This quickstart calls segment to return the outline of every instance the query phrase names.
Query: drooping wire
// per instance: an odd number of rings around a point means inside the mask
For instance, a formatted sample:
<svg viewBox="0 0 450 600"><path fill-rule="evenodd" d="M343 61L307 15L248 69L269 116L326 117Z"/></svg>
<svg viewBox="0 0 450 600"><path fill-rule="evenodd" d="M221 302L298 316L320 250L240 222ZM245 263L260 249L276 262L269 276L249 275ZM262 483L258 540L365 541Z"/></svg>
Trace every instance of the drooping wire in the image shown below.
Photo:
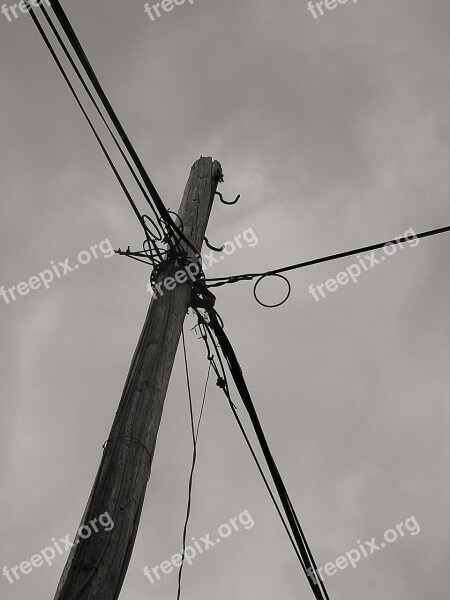
<svg viewBox="0 0 450 600"><path fill-rule="evenodd" d="M317 600L330 600L322 580L317 574L318 570L312 554L282 479L270 450L254 406L244 380L241 369L231 345L223 329L223 323L219 316L213 308L208 308L204 317L200 312L196 311L200 323L213 332L217 342L216 348L220 350L228 364L229 369L245 407L248 413L264 456L291 530L289 535L292 543L295 538L296 552L314 595ZM227 386L226 381L220 381L219 386L226 390Z"/></svg>
<svg viewBox="0 0 450 600"><path fill-rule="evenodd" d="M188 498L186 514L182 538L182 558L180 568L178 572L178 579L177 600L180 600L181 592L181 583L186 544L187 529L191 510L192 488L194 471L197 457L197 446L200 426L204 410L207 388L211 369L211 365L209 365L206 379L204 389L202 402L197 425L195 429L194 422L193 406L189 371L184 331L184 328L182 331L182 341L185 369L189 403L191 432L192 434L193 450L192 461L189 479L188 490Z"/></svg>
<svg viewBox="0 0 450 600"><path fill-rule="evenodd" d="M243 274L217 278L209 278L205 280L206 285L210 288L222 286L231 283L235 283L241 281L249 281L257 278L258 280L254 287L254 295L256 300L264 306L272 307L281 305L288 299L290 292L290 285L287 279L283 277L288 283L288 293L283 301L275 305L266 305L259 300L256 293L256 289L258 285L264 278L272 276L278 276L282 273L306 267L357 254L382 248L387 245L396 245L410 241L410 237L397 239L379 243L348 251L311 260L264 272L248 273ZM414 239L418 239L436 235L450 231L450 226L444 227L424 232L415 235Z"/></svg>

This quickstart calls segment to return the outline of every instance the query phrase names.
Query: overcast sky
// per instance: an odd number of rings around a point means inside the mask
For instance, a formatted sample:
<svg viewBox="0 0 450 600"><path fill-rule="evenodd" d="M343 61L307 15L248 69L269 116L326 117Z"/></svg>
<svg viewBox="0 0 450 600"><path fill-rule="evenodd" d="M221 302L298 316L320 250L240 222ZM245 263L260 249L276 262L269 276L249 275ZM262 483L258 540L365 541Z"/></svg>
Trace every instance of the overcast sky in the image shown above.
<svg viewBox="0 0 450 600"><path fill-rule="evenodd" d="M216 246L252 227L259 244L247 245L208 270L209 277L271 268L390 239L410 229L417 232L449 225L449 0L361 0L340 5L315 19L304 0L194 0L151 20L141 0L66 0L62 3L111 101L168 208L177 210L192 163L201 155L220 160L226 178L220 189L228 200L242 194L235 206L214 205L207 234ZM318 302L307 290L332 278L358 260L352 257L290 273L292 295L285 305L269 311L254 302L251 283L243 282L217 290L217 305L240 360L271 447L318 565L323 565L366 541L414 515L421 533L404 536L359 563L325 579L331 600L366 600L444 598L449 589L449 325L449 233L411 244ZM12 568L78 527L110 429L149 302L147 267L124 258L100 256L79 269L8 303L0 296L1 342L1 567ZM138 223L28 14L10 21L0 13L1 109L1 160L0 285L9 288L68 258L73 265L79 252L108 239L114 248L138 245L142 238ZM312 599L312 594L226 402L212 380L202 424L188 538L203 536L248 509L255 525L232 534L185 569L182 599ZM176 572L151 585L143 573L180 551L191 455L188 403L181 354L174 365L137 541L121 596L125 600L168 600L176 597ZM52 599L66 559L67 553L11 583L0 577L0 596L9 600ZM203 345L190 330L195 321L189 315L185 325L197 413L207 369ZM260 291L275 302L283 292L283 282L273 281Z"/></svg>

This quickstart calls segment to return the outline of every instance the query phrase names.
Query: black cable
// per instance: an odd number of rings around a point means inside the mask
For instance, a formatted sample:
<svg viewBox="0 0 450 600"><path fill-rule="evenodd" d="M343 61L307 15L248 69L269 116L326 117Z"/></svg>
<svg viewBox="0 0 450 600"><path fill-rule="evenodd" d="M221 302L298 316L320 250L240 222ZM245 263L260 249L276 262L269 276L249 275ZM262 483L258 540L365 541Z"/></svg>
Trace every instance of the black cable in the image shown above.
<svg viewBox="0 0 450 600"><path fill-rule="evenodd" d="M51 0L51 6L60 24L71 44L78 58L117 131L140 175L162 219L171 230L190 247L196 256L199 257L200 253L174 222L165 206L131 142L105 93L79 41L72 26L59 1L60 0Z"/></svg>
<svg viewBox="0 0 450 600"><path fill-rule="evenodd" d="M159 229L161 226L161 219L152 203L151 199L138 177L133 167L118 141L93 95L88 86L83 76L74 61L67 47L55 26L50 16L42 3L41 9L51 29L59 43L83 87L108 131L143 195L150 206L158 222L157 226L151 218L147 217L155 228L161 241L162 235ZM142 215L139 219L144 229L149 245L151 242L150 237L156 237L149 229L145 222L146 215Z"/></svg>
<svg viewBox="0 0 450 600"><path fill-rule="evenodd" d="M29 11L38 30L51 53L64 78L82 111L108 161L139 221L144 231L148 244L153 246L156 254L161 261L161 251L154 240L155 236L149 229L145 221L145 216L149 219L157 230L160 240L162 236L153 220L145 215L141 215L130 194L125 188L124 182L118 175L118 170L114 167L111 157L107 154L104 146L101 142L99 136L87 114L67 75L62 64L57 57L48 37L44 32L35 15L30 5ZM43 5L41 7L45 17L65 54L76 74L106 127L144 196L152 210L161 228L161 220L149 197L132 166L107 122L101 110L89 89L82 75L73 60L67 48Z"/></svg>
<svg viewBox="0 0 450 600"><path fill-rule="evenodd" d="M141 215L130 194L126 186L108 152L101 140L78 95L70 81L66 73L62 64L56 54L46 34L30 6L29 13L32 19L49 50L74 97L76 101L87 121L108 162L125 194L137 217L146 232L146 226Z"/></svg>
<svg viewBox="0 0 450 600"><path fill-rule="evenodd" d="M282 491L271 471L278 492L298 545L299 552L291 534L281 513L263 472L255 453L247 436L237 413L233 410L248 445L257 464L264 481L276 508L298 557L305 574L309 577L309 574L313 573L318 583L314 585L308 577L308 581L316 598L320 600L324 598L329 599L324 586L317 575L317 568L310 550L286 490ZM217 367L214 368L219 378L218 385L222 388L230 403L231 407L235 409L234 405L231 401L228 385L224 369L219 350L219 344L229 365L231 370L230 362L224 349L221 342L216 343L211 333L210 326L202 316L196 308L195 311L199 319L199 323L203 325L208 333L215 348L223 373L223 379L222 381ZM206 343L208 351L208 359L212 361L212 357L208 343ZM270 456L279 478L281 478L272 457ZM217 324L222 328L222 323L219 324L220 317L216 314ZM269 461L265 453L266 460L270 469ZM264 453L263 444L258 436L262 448ZM313 587L318 584L319 588ZM253 418L251 422L255 425ZM255 427L256 434L258 429ZM211 323L211 314L209 317Z"/></svg>
<svg viewBox="0 0 450 600"><path fill-rule="evenodd" d="M243 274L226 277L214 278L205 279L208 287L218 287L229 283L233 283L244 280L250 280L267 276L273 275L333 260L349 256L363 252L379 249L386 245L396 245L408 241L407 237L367 246L361 248L323 257L264 272ZM450 226L441 228L416 234L414 239L424 238L450 231Z"/></svg>
<svg viewBox="0 0 450 600"><path fill-rule="evenodd" d="M257 456L237 411L236 407L232 401L225 370L220 354L220 351L214 339L213 333L199 312L196 309L195 312L199 320L199 325L203 325L215 349L220 366L220 371L215 362L214 357L211 353L206 335L200 335L207 347L209 364L212 366L218 378L218 382L226 397L243 436L270 496L284 527L296 554L304 569L303 561L290 531L281 511L271 488Z"/></svg>
<svg viewBox="0 0 450 600"><path fill-rule="evenodd" d="M232 376L239 393L253 425L258 440L282 504L294 538L302 558L302 565L311 588L317 600L330 600L322 580L317 575L317 567L310 549L291 502L289 496L270 450L242 373L242 370L233 349L214 309L209 309L207 312L210 326L213 331L222 352L227 362ZM308 577L309 569L314 572L317 583L315 583Z"/></svg>

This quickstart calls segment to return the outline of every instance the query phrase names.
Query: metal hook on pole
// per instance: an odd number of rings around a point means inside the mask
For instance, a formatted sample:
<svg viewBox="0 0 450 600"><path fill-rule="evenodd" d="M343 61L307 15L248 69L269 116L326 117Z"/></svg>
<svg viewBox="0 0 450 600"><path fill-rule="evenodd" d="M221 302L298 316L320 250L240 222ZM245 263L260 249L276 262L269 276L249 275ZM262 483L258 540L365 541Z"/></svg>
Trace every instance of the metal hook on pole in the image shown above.
<svg viewBox="0 0 450 600"><path fill-rule="evenodd" d="M238 195L234 201L228 201L224 200L223 196L221 192L216 191L215 194L219 196L220 200L223 204L230 205L236 204L238 201L240 197L240 195Z"/></svg>
<svg viewBox="0 0 450 600"><path fill-rule="evenodd" d="M207 247L212 250L218 252L224 251L225 245L222 245L220 248L216 247L215 247L209 242L207 237L205 236L204 235L204 240Z"/></svg>

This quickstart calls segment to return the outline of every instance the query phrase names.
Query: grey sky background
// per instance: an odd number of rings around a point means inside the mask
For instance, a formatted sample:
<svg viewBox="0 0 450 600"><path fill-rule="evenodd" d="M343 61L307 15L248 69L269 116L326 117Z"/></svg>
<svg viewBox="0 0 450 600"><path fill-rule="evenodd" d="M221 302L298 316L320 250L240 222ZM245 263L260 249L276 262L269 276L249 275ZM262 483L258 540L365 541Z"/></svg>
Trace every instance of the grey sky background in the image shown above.
<svg viewBox="0 0 450 600"><path fill-rule="evenodd" d="M239 250L208 271L209 277L271 268L393 238L412 227L416 232L449 225L449 3L445 0L365 0L340 6L315 21L302 0L278 3L262 0L194 1L151 22L140 1L82 0L62 3L110 99L167 206L177 210L191 164L201 155L219 159L225 173L224 196L243 195L237 206L214 205L207 236L217 245L252 227L259 244ZM369 272L316 303L307 290L348 267L355 259L345 259L291 273L292 296L284 306L269 311L254 303L251 284L244 282L217 290L217 305L242 365L268 439L317 562L321 566L413 515L421 527L420 535L403 537L358 564L325 579L331 599L443 598L448 593L449 523L449 292L448 257L450 238L446 233L405 248ZM1 567L17 565L77 528L93 482L149 302L146 266L116 256L97 260L7 305L0 296L2 409L1 438ZM114 247L139 246L140 227L56 67L27 14L11 24L0 14L1 108L1 159L0 284L10 288L62 260L108 238ZM182 598L309 599L313 596L223 396L212 380L201 430L189 536L200 537L247 509L256 523L252 529L238 531L185 568ZM181 354L173 369L138 537L121 597L125 600L167 600L176 596L176 573L151 586L142 573L180 551L191 456L188 404ZM67 556L63 555L50 567L35 569L12 586L1 576L0 596L9 600L52 599ZM203 345L189 329L195 324L191 316L185 321L197 412L207 369ZM282 292L276 280L263 291L270 300Z"/></svg>

